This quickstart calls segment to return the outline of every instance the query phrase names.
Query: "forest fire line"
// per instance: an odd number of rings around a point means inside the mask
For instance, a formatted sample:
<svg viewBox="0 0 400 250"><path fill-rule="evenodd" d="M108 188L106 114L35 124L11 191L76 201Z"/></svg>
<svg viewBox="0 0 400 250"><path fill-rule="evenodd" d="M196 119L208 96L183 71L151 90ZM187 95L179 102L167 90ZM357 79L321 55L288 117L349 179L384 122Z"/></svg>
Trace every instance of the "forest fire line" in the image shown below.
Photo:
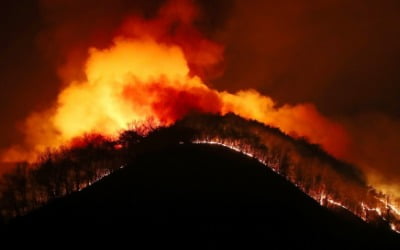
<svg viewBox="0 0 400 250"><path fill-rule="evenodd" d="M378 202L375 207L370 206L364 201L351 201L352 203L356 202L356 208L353 203L352 206L348 206L336 199L332 198L326 190L320 189L315 189L307 190L304 186L305 183L301 183L291 176L288 176L284 173L280 172L279 168L279 164L275 164L272 162L265 161L265 156L260 157L260 154L252 151L251 147L240 148L240 143L228 140L215 138L207 140L194 140L193 143L200 144L219 145L233 150L249 157L254 158L264 165L285 178L291 182L302 191L319 203L322 206L330 208L340 207L352 213L363 220L370 223L374 223L378 220L383 220L387 222L392 230L400 234L400 216L399 209L395 205L388 202L377 197L371 197ZM383 213L382 209L388 211L387 214Z"/></svg>

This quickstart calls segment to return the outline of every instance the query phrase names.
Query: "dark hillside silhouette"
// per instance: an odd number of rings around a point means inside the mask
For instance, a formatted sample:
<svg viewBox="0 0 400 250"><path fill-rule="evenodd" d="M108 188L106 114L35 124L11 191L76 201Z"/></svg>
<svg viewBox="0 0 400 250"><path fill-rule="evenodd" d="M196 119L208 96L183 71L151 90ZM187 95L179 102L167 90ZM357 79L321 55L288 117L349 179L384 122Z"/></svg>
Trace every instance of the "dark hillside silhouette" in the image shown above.
<svg viewBox="0 0 400 250"><path fill-rule="evenodd" d="M222 248L232 247L279 246L274 249L300 247L320 249L322 244L333 246L364 246L389 247L400 243L400 238L392 232L381 228L375 228L349 213L333 212L321 206L283 178L255 160L220 146L180 144L141 154L136 158L135 163L117 171L80 192L74 193L64 198L54 200L47 205L23 217L15 219L7 228L5 235L44 235L64 239L67 234L70 242L79 239L88 239L90 234L98 237L93 244L99 244L101 240L139 242L148 246L182 245L192 249L200 246Z"/></svg>
<svg viewBox="0 0 400 250"><path fill-rule="evenodd" d="M132 124L130 129L121 132L119 138L110 138L97 134L88 134L71 142L69 146L48 151L34 164L20 163L0 180L0 225L8 236L38 234L56 238L72 233L83 236L92 235L112 239L127 233L129 239L142 240L149 238L148 242L162 245L161 238L175 243L187 241L193 246L194 242L214 245L225 244L245 246L278 242L282 247L297 246L317 248L321 242L342 246L345 242L362 246L389 246L398 244L398 235L388 229L399 224L397 214L380 200L389 202L389 198L368 187L363 176L356 167L337 160L323 151L319 146L310 144L304 139L294 139L273 128L229 114L224 116L194 114L169 127L157 127L153 121L140 125Z"/></svg>

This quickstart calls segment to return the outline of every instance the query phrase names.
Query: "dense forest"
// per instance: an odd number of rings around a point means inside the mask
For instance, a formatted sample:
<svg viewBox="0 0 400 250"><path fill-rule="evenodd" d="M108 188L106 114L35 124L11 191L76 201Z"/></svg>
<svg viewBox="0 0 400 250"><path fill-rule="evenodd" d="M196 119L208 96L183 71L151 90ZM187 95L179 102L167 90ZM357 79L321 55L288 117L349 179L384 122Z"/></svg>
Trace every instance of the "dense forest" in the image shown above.
<svg viewBox="0 0 400 250"><path fill-rule="evenodd" d="M398 225L398 216L389 204L389 198L368 186L362 173L354 166L337 160L326 153L317 145L312 145L304 138L293 138L284 134L276 128L269 127L257 122L246 120L232 114L228 114L224 116L192 114L168 127L158 127L152 120L144 124L131 124L127 130L121 132L115 139L98 134L87 134L74 140L67 146L56 149L50 149L41 156L35 164L18 163L12 171L2 176L0 184L0 212L3 223L14 217L21 216L36 208L42 206L52 200L79 191L97 181L103 177L127 165L134 166L137 156L167 147L174 144L195 143L219 144L244 153L254 158L283 176L321 204L329 207L340 206L352 212L367 221L390 224L395 229Z"/></svg>

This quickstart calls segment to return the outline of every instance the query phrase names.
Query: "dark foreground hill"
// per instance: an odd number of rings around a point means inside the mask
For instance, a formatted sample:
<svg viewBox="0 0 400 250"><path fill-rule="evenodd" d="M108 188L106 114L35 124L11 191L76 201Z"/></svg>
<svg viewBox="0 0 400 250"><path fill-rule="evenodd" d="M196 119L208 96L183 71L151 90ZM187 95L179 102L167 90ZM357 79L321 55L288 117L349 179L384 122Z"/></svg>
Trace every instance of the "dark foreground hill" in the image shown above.
<svg viewBox="0 0 400 250"><path fill-rule="evenodd" d="M69 242L78 242L83 239L94 244L100 244L104 241L126 242L132 246L140 245L165 247L170 246L182 246L188 248L216 249L235 248L292 249L296 248L323 249L334 247L347 248L352 246L382 249L392 248L399 249L400 239L396 234L383 228L374 227L347 213L332 211L322 207L283 178L254 160L228 149L218 146L184 144L141 155L133 164L115 172L109 176L81 191L53 201L47 205L23 217L15 219L1 235L8 239L30 235L40 236L43 241L49 238Z"/></svg>

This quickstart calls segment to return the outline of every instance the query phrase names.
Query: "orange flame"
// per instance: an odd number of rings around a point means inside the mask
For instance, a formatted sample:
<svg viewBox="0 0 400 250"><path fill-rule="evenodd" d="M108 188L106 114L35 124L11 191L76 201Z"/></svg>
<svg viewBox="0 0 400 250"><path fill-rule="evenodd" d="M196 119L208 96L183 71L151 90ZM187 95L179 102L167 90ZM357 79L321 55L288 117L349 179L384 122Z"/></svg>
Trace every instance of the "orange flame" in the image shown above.
<svg viewBox="0 0 400 250"><path fill-rule="evenodd" d="M97 132L109 136L115 135L133 121L141 123L153 118L160 125L169 125L192 111L224 114L231 112L243 117L253 119L279 128L286 133L307 138L313 143L321 144L326 150L336 156L343 156L347 141L347 135L342 127L319 114L312 104L302 104L294 106L286 105L277 108L272 99L253 90L244 90L237 93L222 92L209 88L202 79L207 75L218 74L218 64L222 59L223 50L221 46L203 37L191 24L198 13L187 1L173 1L160 10L159 16L153 20L146 20L139 18L131 18L124 24L111 45L105 49L90 48L85 70L86 81L73 81L59 93L56 104L46 111L35 113L28 117L25 124L26 142L21 146L14 146L3 154L3 161L35 160L36 155L49 147L57 147L85 133Z"/></svg>

